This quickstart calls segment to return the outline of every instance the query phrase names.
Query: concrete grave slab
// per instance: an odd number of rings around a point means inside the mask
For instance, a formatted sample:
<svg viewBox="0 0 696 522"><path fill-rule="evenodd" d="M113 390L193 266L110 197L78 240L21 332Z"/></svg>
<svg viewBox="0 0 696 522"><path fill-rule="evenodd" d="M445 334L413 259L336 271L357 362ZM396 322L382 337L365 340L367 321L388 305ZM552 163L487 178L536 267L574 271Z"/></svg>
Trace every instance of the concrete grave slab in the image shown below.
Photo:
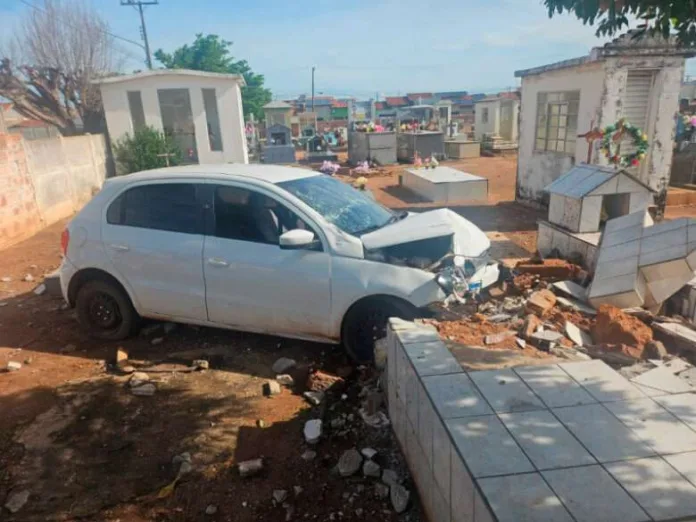
<svg viewBox="0 0 696 522"><path fill-rule="evenodd" d="M595 399L563 370L554 364L534 367L520 367L513 369L532 390L550 408L596 403Z"/></svg>
<svg viewBox="0 0 696 522"><path fill-rule="evenodd" d="M567 428L589 451L599 462L610 462L643 457L654 456L655 452L640 439L637 434L630 430L601 404L587 405L552 409L553 413Z"/></svg>
<svg viewBox="0 0 696 522"><path fill-rule="evenodd" d="M424 385L433 403L443 419L488 414L494 413L484 399L467 374L461 374L451 374L439 376L432 376L423 378Z"/></svg>
<svg viewBox="0 0 696 522"><path fill-rule="evenodd" d="M675 394L694 391L693 386L684 380L675 375L670 368L663 365L641 374L630 381L647 388L671 394ZM646 394L651 395L648 391Z"/></svg>
<svg viewBox="0 0 696 522"><path fill-rule="evenodd" d="M480 480L479 484L499 522L572 522L572 519L557 496L548 486L539 473L532 473L523 475L491 478Z"/></svg>
<svg viewBox="0 0 696 522"><path fill-rule="evenodd" d="M598 465L577 468L550 470L541 473L547 482L573 516L577 522L641 522L651 520L647 514L619 485L608 472Z"/></svg>
<svg viewBox="0 0 696 522"><path fill-rule="evenodd" d="M512 369L506 370L496 370L476 372L471 372L469 375L488 402L497 413L503 413L544 409L544 405L540 400Z"/></svg>
<svg viewBox="0 0 696 522"><path fill-rule="evenodd" d="M691 451L696 451L696 432L693 431L668 411L651 399L645 399L606 403L606 407L622 422L633 431L642 440L658 453L667 454Z"/></svg>
<svg viewBox="0 0 696 522"><path fill-rule="evenodd" d="M459 453L466 462L472 475L476 477L483 477L535 471L534 467L497 417L493 415L478 417L446 420L446 424Z"/></svg>
<svg viewBox="0 0 696 522"><path fill-rule="evenodd" d="M558 366L567 373L589 392L594 397L600 402L611 401L617 401L641 398L646 397L642 392L600 360L594 360L585 362L569 363L562 363Z"/></svg>
<svg viewBox="0 0 696 522"><path fill-rule="evenodd" d="M561 467L578 466L597 463L596 461L558 420L548 410L505 414L500 414L499 417L532 462L539 470L552 469Z"/></svg>
<svg viewBox="0 0 696 522"><path fill-rule="evenodd" d="M691 429L696 431L696 396L692 393L680 394L655 398L654 400L684 423L688 425Z"/></svg>
<svg viewBox="0 0 696 522"><path fill-rule="evenodd" d="M686 477L692 484L696 485L696 452L690 452L665 456L664 459L680 473Z"/></svg>
<svg viewBox="0 0 696 522"><path fill-rule="evenodd" d="M411 361L418 375L422 376L437 375L452 373L460 373L464 371L452 354L440 340L432 342L423 342L404 344L404 350Z"/></svg>
<svg viewBox="0 0 696 522"><path fill-rule="evenodd" d="M565 327L565 332L568 338L577 346L588 346L593 344L593 340L590 334L583 330L582 330L574 324L566 320Z"/></svg>
<svg viewBox="0 0 696 522"><path fill-rule="evenodd" d="M696 488L664 460L657 457L605 464L607 470L619 483L640 505L648 514L656 520L669 520L681 517L693 516L696 512Z"/></svg>

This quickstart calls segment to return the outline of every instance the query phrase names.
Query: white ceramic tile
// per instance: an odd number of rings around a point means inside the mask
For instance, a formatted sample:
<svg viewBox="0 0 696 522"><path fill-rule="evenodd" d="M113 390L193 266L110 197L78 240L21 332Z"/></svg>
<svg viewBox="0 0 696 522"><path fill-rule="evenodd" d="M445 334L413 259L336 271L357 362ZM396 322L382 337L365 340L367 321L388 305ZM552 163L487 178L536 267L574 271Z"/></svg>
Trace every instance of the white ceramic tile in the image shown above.
<svg viewBox="0 0 696 522"><path fill-rule="evenodd" d="M438 413L443 419L493 413L489 406L475 387L466 373L427 377L423 378L424 385Z"/></svg>
<svg viewBox="0 0 696 522"><path fill-rule="evenodd" d="M580 362L562 363L558 365L582 386L594 397L601 402L608 401L615 401L641 398L646 397L640 391L623 377L603 362L598 360Z"/></svg>
<svg viewBox="0 0 696 522"><path fill-rule="evenodd" d="M549 407L555 407L570 406L596 403L597 401L583 388L565 372L556 365L544 365L540 366L520 367L513 369L532 390Z"/></svg>
<svg viewBox="0 0 696 522"><path fill-rule="evenodd" d="M469 375L481 392L487 401L497 413L536 410L544 409L544 405L540 400L512 369L496 370L472 372Z"/></svg>

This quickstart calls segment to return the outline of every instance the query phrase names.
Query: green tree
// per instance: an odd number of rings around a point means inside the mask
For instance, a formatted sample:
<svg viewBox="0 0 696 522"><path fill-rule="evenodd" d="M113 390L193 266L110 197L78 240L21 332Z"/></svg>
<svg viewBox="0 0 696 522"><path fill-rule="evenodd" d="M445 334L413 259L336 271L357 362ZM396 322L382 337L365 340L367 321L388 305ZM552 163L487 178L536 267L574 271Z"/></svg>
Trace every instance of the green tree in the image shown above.
<svg viewBox="0 0 696 522"><path fill-rule="evenodd" d="M232 42L221 39L218 35L207 35L197 34L193 44L180 47L170 54L160 49L155 52L155 57L167 68L181 68L220 73L239 74L243 75L247 86L242 88L242 97L245 117L252 113L258 120L263 117L262 107L272 100L271 91L264 87L264 76L253 72L246 60L237 60L229 53Z"/></svg>
<svg viewBox="0 0 696 522"><path fill-rule="evenodd" d="M140 171L178 165L181 161L182 155L180 148L167 136L159 130L147 126L137 129L133 135L127 134L113 146L119 169L119 174L127 174Z"/></svg>
<svg viewBox="0 0 696 522"><path fill-rule="evenodd" d="M593 25L597 24L597 35L613 36L621 31L623 27L628 27L629 17L633 17L644 21L638 28L641 33L658 34L666 37L675 32L679 43L685 46L693 46L696 42L696 5L693 0L544 0L550 17L565 11L574 14L586 24Z"/></svg>

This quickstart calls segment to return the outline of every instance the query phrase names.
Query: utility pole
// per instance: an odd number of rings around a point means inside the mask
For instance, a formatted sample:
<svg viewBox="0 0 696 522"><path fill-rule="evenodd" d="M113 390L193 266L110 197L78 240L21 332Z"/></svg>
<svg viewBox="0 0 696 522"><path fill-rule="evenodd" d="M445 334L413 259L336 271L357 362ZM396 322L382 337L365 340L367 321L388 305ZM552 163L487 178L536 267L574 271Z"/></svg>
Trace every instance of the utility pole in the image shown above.
<svg viewBox="0 0 696 522"><path fill-rule="evenodd" d="M146 62L148 69L153 69L146 27L143 6L158 5L158 0L121 0L121 6L131 6L136 8L139 12L141 24L141 34L144 42L146 57Z"/></svg>
<svg viewBox="0 0 696 522"><path fill-rule="evenodd" d="M311 112L314 112L314 108L315 88L315 71L316 67L314 65L312 68L312 76L311 97Z"/></svg>

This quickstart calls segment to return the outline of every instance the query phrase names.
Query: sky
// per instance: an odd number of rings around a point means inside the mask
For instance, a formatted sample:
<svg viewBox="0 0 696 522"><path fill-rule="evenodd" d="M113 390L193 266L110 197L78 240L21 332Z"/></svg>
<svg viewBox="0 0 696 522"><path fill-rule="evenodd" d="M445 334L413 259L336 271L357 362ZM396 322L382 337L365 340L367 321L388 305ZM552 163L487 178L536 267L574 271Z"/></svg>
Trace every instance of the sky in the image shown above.
<svg viewBox="0 0 696 522"><path fill-rule="evenodd" d="M593 29L567 13L550 19L541 0L439 0L431 4L420 0L250 0L239 2L227 0L159 0L159 5L146 8L146 21L151 48L169 51L193 40L196 33L213 33L233 42L232 52L236 59L246 59L254 71L265 75L267 84L277 99L289 98L311 91L311 67L315 67L316 93L363 98L419 92L466 90L472 92L493 92L518 86L514 71L588 54L591 47L603 44L608 39L596 37ZM90 0L108 23L112 32L127 39L140 41L139 18L134 8L120 6L120 0ZM26 4L40 5L42 0L0 0L0 35L7 34L29 8ZM137 46L120 41L118 45L127 55L124 72L144 68L144 52ZM696 75L696 60L687 62L687 74Z"/></svg>

